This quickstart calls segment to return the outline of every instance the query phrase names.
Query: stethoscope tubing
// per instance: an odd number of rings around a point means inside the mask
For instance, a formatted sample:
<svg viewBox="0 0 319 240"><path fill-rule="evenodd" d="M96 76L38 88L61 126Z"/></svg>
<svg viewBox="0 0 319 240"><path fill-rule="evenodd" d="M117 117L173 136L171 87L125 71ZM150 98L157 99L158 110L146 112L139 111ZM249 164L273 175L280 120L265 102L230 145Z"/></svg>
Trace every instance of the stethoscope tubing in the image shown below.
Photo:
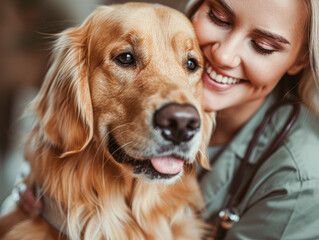
<svg viewBox="0 0 319 240"><path fill-rule="evenodd" d="M263 120L256 130L248 146L243 159L232 181L224 206L219 213L219 220L216 233L213 239L224 239L228 230L236 223L240 221L241 214L238 209L239 204L241 203L258 171L260 168L273 153L278 149L296 121L300 113L300 103L292 100L286 100L277 104L276 104L268 110ZM293 105L293 110L284 125L282 129L273 142L257 162L247 179L247 165L259 141L259 140L274 114L278 109L285 105Z"/></svg>
<svg viewBox="0 0 319 240"><path fill-rule="evenodd" d="M246 194L248 190L250 185L255 177L257 173L260 168L266 161L270 156L272 154L281 146L283 141L296 121L300 113L300 103L296 102L292 100L286 100L268 110L265 118L258 128L250 143L242 163L244 169L238 169L241 171L237 179L234 179L235 186L231 190L234 197L236 189L236 186L238 191L238 185L242 181L245 174L247 164L260 138L266 127L269 123L275 112L281 107L285 105L292 105L293 109L290 115L279 134L278 134L273 142L270 146L264 153L258 161L256 166L255 166L253 171L246 182L246 185L241 188L240 193L236 194L236 198L231 201L231 206L236 207L241 202L243 198Z"/></svg>

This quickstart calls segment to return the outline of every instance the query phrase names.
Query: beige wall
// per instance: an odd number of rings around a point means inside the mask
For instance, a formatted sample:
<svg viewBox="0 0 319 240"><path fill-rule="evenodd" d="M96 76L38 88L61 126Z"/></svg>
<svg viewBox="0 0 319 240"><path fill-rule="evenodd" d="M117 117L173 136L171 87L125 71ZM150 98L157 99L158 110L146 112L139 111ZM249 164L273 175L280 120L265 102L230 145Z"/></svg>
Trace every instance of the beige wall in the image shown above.
<svg viewBox="0 0 319 240"><path fill-rule="evenodd" d="M72 19L80 22L84 20L98 5L104 5L117 4L129 2L141 2L158 3L172 7L181 11L184 11L185 6L187 2L187 0L135 0L131 1L123 0L45 0L61 6L67 9L70 15L70 18L74 18Z"/></svg>
<svg viewBox="0 0 319 240"><path fill-rule="evenodd" d="M172 7L178 9L178 10L183 11L187 0L146 0L138 1L138 0L134 2L143 2L158 3ZM109 0L106 1L107 4L112 3L124 3L129 1L121 0L117 0L115 1Z"/></svg>

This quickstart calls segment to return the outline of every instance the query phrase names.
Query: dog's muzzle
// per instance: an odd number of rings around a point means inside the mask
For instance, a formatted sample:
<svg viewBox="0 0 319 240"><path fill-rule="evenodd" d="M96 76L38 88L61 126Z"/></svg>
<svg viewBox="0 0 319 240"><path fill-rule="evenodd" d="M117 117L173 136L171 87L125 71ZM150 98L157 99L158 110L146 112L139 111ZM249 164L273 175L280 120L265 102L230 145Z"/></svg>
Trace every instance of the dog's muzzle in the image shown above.
<svg viewBox="0 0 319 240"><path fill-rule="evenodd" d="M183 169L184 163L190 161L185 156L184 152L186 152L192 147L189 143L200 130L201 123L199 114L196 108L189 104L184 104L170 103L163 106L154 113L153 122L153 126L156 132L159 132L162 137L161 145L159 143L157 154L147 159L137 159L128 155L118 143L113 135L109 134L108 148L110 153L117 162L124 164L130 164L133 168L134 174L143 174L152 179L169 179L180 174Z"/></svg>

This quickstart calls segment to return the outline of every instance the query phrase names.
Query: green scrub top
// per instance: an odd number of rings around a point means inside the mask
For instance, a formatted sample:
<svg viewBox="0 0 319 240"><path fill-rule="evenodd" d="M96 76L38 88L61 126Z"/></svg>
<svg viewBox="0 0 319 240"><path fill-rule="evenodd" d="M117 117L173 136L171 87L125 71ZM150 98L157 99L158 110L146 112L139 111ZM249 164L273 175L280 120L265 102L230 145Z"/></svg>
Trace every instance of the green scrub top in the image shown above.
<svg viewBox="0 0 319 240"><path fill-rule="evenodd" d="M303 240L310 239L319 239L319 118L302 105L299 117L282 144L266 161L259 169L246 194L238 207L241 217L240 221L233 226L228 232L225 239L230 240L245 240L252 239L256 240L287 239ZM264 117L266 112L277 98L274 92L268 97L263 105L253 117L246 124L229 144L223 149L218 157L212 164L212 170L208 172L199 171L201 188L206 204L206 211L203 219L212 223L216 220L216 215L223 206L233 176L244 156L248 145L256 129ZM259 158L273 141L275 137L280 131L291 113L292 107L288 105L282 107L276 111L260 139L247 167L253 169Z"/></svg>

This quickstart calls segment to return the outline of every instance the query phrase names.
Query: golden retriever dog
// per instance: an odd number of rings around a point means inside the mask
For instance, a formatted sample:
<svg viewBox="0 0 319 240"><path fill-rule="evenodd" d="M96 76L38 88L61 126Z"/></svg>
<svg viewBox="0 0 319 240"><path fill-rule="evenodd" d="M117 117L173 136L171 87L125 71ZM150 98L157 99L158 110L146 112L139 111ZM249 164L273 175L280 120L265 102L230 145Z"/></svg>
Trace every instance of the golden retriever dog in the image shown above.
<svg viewBox="0 0 319 240"><path fill-rule="evenodd" d="M69 29L60 34L53 50L52 63L38 95L30 105L36 116L36 123L26 143L25 156L31 165L31 173L26 181L29 186L34 186L35 193L44 206L38 216L28 216L19 208L3 218L0 223L2 239L26 239L117 240L201 240L206 226L200 219L198 212L204 205L196 180L196 161L204 167L209 168L205 150L213 123L212 117L203 111L201 104L202 92L201 76L204 62L191 23L182 13L164 6L138 3L99 7L80 27Z"/></svg>

